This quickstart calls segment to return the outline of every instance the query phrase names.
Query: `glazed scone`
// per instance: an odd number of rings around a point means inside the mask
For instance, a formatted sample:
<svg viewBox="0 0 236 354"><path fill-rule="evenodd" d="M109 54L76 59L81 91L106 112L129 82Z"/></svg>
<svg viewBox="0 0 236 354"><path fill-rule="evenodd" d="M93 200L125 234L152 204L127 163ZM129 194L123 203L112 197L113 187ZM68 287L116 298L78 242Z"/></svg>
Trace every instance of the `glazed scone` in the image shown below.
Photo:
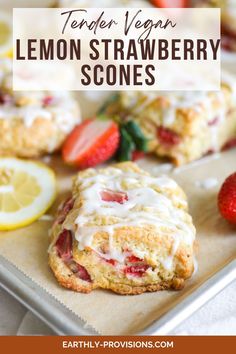
<svg viewBox="0 0 236 354"><path fill-rule="evenodd" d="M88 292L97 288L109 289L120 294L138 294L148 291L155 291L165 289L181 289L186 279L190 277L194 269L193 250L195 235L195 229L192 223L192 219L187 210L187 203L185 195L181 188L171 179L165 176L154 178L131 162L125 162L99 170L89 169L79 172L74 181L72 195L60 208L51 232L51 244L49 248L49 264L60 284L67 288L80 292Z"/></svg>
<svg viewBox="0 0 236 354"><path fill-rule="evenodd" d="M53 152L59 148L67 135L80 121L80 110L77 102L69 92L60 91L54 92L50 91L34 91L30 92L22 91L12 91L12 63L10 59L0 59L0 156L36 157L44 154Z"/></svg>
<svg viewBox="0 0 236 354"><path fill-rule="evenodd" d="M217 152L226 147L236 140L236 78L226 72L222 74L222 83L220 92L202 92L198 91L192 92L182 92L178 91L172 92L134 91L124 91L119 94L116 101L107 107L106 114L112 117L117 114L124 121L129 120L133 120L138 124L149 141L148 150L155 153L159 156L169 158L177 165L182 165L192 161L212 152Z"/></svg>

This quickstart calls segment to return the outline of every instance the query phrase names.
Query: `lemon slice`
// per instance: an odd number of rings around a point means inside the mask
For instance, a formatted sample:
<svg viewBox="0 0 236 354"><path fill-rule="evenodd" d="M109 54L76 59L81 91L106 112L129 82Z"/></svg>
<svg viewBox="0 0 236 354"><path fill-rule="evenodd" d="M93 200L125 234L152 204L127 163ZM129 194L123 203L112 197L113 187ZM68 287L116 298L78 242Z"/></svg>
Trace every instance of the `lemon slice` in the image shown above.
<svg viewBox="0 0 236 354"><path fill-rule="evenodd" d="M12 57L12 20L10 15L6 13L2 12L0 12L0 57Z"/></svg>
<svg viewBox="0 0 236 354"><path fill-rule="evenodd" d="M56 185L54 172L52 170L41 163L22 160L15 158L0 158L0 230L9 230L28 225L43 215L52 204L55 198L56 192Z"/></svg>

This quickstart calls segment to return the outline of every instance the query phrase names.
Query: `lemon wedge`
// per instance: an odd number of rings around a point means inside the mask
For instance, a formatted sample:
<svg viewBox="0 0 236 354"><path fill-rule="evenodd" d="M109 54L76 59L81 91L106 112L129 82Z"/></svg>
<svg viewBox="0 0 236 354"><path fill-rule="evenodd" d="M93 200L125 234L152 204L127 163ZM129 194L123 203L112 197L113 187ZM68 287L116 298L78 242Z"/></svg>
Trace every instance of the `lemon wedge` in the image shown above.
<svg viewBox="0 0 236 354"><path fill-rule="evenodd" d="M12 57L12 21L11 17L8 13L2 12L0 12L0 58L3 57Z"/></svg>
<svg viewBox="0 0 236 354"><path fill-rule="evenodd" d="M43 215L52 204L55 198L56 192L56 182L54 172L48 167L41 163L31 161L27 161L15 158L0 158L0 230L10 230L25 226L36 220Z"/></svg>

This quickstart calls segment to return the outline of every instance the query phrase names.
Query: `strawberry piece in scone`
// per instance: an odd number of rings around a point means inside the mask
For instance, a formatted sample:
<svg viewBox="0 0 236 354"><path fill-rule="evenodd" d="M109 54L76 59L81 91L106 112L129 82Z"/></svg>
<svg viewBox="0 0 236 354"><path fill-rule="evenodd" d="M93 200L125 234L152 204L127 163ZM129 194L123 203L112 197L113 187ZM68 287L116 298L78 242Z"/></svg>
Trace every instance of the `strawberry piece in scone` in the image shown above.
<svg viewBox="0 0 236 354"><path fill-rule="evenodd" d="M160 142L160 144L169 146L178 145L181 141L181 137L175 132L167 128L163 127L159 127L157 130L157 135L158 139Z"/></svg>
<svg viewBox="0 0 236 354"><path fill-rule="evenodd" d="M64 260L68 260L71 259L72 255L72 235L70 231L68 230L63 230L61 234L59 236L57 240L55 245L57 250L58 256Z"/></svg>
<svg viewBox="0 0 236 354"><path fill-rule="evenodd" d="M101 191L100 194L103 201L108 202L116 202L120 204L126 203L124 202L128 200L128 196L127 193L119 191L114 191L106 189L106 190Z"/></svg>

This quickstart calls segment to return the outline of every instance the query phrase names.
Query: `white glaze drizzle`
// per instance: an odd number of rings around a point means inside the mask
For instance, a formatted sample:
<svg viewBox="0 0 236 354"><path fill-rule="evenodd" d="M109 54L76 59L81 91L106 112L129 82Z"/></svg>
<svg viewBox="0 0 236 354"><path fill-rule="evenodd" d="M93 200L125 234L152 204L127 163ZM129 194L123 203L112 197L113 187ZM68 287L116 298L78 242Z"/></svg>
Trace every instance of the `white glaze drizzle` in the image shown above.
<svg viewBox="0 0 236 354"><path fill-rule="evenodd" d="M54 123L58 125L63 132L68 133L72 130L75 124L79 122L80 114L77 102L75 100L69 92L63 91L34 91L30 92L26 91L12 91L12 61L9 59L0 59L0 90L7 93L10 98L7 102L0 104L0 119L3 120L18 119L22 120L27 128L31 127L35 120L38 118L49 120L53 120ZM48 97L52 97L52 101L48 104L44 105L44 99ZM23 99L26 102L23 106L15 103Z"/></svg>
<svg viewBox="0 0 236 354"><path fill-rule="evenodd" d="M226 104L226 98L223 90L212 92L214 99L212 97L211 92L207 91L165 91L167 92L150 91L135 93L137 92L131 92L125 93L123 100L124 107L131 109L132 115L137 116L141 115L144 110L155 100L159 97L162 97L168 101L161 110L160 115L162 118L161 124L166 127L170 127L175 123L178 109L191 109L197 113L203 113L205 118L202 122L203 128L207 125L210 131L211 141L211 148L218 152L220 148L219 143L219 132L221 125L225 120L227 111L230 108ZM230 73L222 70L222 82L229 86L231 93L231 104L236 108L236 78ZM217 118L217 123L212 125L207 124L216 118ZM215 99L219 102L218 107L220 108L216 108L214 103Z"/></svg>
<svg viewBox="0 0 236 354"><path fill-rule="evenodd" d="M132 172L124 172L117 168L109 167L104 174L101 171L92 177L82 178L78 177L77 182L79 189L79 196L83 202L78 215L75 221L75 237L78 242L80 250L83 250L86 246L92 248L93 236L98 232L105 232L109 234L109 252L107 258L112 258L117 260L123 262L125 255L118 251L113 244L113 236L116 229L130 226L143 227L149 225L155 228L162 237L172 235L174 243L173 242L172 251L167 260L163 260L163 265L170 267L172 261L175 253L181 240L187 244L192 245L195 235L195 229L185 221L186 216L186 212L174 205L173 201L164 195L165 191L172 191L174 195L178 187L176 183L171 179L165 176L155 178L150 176ZM105 189L116 191L123 191L127 193L128 199L123 205L116 202L106 202L101 199L100 192ZM95 217L105 217L109 224L96 226ZM130 184L129 189L125 191L122 187L124 182ZM186 204L185 200L178 197L178 203ZM158 192L152 188L162 191Z"/></svg>
<svg viewBox="0 0 236 354"><path fill-rule="evenodd" d="M32 102L29 103L23 106L19 107L10 102L0 105L0 119L22 119L26 127L30 127L37 118L52 120L60 126L61 130L66 133L70 132L70 131L78 120L78 116L75 116L77 110L75 101L71 97L68 93L52 92L39 92L36 97L35 93L29 93L21 95L28 98L32 98ZM43 104L43 99L48 96L53 96L53 103L44 107Z"/></svg>

